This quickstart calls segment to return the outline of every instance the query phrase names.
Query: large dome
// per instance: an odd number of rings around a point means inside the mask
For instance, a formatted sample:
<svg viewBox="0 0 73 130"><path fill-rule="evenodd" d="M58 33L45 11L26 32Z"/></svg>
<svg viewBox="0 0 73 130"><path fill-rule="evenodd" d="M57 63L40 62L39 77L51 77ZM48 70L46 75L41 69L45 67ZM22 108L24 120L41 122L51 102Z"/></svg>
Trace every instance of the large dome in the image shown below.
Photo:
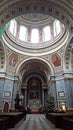
<svg viewBox="0 0 73 130"><path fill-rule="evenodd" d="M20 52L23 53L34 55L37 55L41 54L41 55L45 53L52 53L49 51L53 51L56 48L62 46L63 42L67 37L68 33L66 30L65 26L58 20L51 16L45 14L37 13L28 13L17 17L16 18L11 20L9 23L8 29L6 30L6 34L4 35L3 36L4 41L7 41L7 45L8 43L10 48L11 47L15 50ZM42 51L40 50L41 48L42 50ZM59 40L61 39L62 41Z"/></svg>

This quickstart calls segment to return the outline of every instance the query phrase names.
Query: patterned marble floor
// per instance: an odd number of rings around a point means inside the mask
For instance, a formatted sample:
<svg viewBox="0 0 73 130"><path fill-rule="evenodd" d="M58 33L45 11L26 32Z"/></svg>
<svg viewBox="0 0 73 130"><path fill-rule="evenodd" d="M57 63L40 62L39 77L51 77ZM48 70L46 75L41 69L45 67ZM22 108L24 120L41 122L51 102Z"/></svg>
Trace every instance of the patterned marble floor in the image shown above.
<svg viewBox="0 0 73 130"><path fill-rule="evenodd" d="M17 126L15 127L17 128L12 129L8 129L11 130L62 130L60 129L55 129L55 127L46 119L44 114L29 114L26 116L26 120L24 120Z"/></svg>

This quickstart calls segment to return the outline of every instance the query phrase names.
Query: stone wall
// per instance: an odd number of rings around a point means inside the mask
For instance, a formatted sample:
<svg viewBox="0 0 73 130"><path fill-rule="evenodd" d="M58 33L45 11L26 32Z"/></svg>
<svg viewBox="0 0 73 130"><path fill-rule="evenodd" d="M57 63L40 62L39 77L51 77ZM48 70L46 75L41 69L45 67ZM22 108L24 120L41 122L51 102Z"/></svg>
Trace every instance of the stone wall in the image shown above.
<svg viewBox="0 0 73 130"><path fill-rule="evenodd" d="M9 109L13 107L14 109L15 100L14 102L16 94L19 89L19 87L18 76L12 75L6 73L2 73L1 75L0 73L0 108L2 108L3 110L5 102L7 102L9 105Z"/></svg>
<svg viewBox="0 0 73 130"><path fill-rule="evenodd" d="M48 92L48 94L54 97L55 99L55 107L58 107L56 108L60 107L60 105L63 101L65 104L67 109L70 108L72 108L73 106L73 78L71 76L73 75L69 73L68 75L66 74L62 74L58 75L53 77L55 78L51 78L50 81ZM68 77L69 75L69 79Z"/></svg>

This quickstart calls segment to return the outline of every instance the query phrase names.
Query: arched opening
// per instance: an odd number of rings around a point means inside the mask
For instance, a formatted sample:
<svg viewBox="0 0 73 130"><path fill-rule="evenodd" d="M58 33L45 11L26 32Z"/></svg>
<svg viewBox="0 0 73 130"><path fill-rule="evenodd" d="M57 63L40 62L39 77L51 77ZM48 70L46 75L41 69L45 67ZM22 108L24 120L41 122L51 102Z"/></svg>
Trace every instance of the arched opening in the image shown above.
<svg viewBox="0 0 73 130"><path fill-rule="evenodd" d="M36 70L31 71L33 70L28 70L31 72L24 73L23 78L21 90L21 93L23 96L24 97L23 106L28 106L31 110L33 112L38 112L39 110L39 108L44 107L46 105L46 101L48 97L48 90L47 79L45 79L45 73L42 71L38 70L34 71Z"/></svg>
<svg viewBox="0 0 73 130"><path fill-rule="evenodd" d="M18 72L19 72L20 77L22 84L21 82L21 87L20 89L22 97L23 95L22 104L24 106L29 106L32 112L33 111L38 111L40 107L44 107L46 105L48 97L48 83L47 85L48 79L52 73L51 69L48 64L41 60L37 59L30 59L32 60L28 60L21 65Z"/></svg>

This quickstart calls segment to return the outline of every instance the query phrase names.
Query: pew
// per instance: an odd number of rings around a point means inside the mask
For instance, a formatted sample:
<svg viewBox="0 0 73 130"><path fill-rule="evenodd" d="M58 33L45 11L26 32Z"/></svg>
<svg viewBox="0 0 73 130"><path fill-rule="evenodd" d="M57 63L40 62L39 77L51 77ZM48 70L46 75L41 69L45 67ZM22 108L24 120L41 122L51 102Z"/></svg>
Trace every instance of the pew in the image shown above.
<svg viewBox="0 0 73 130"><path fill-rule="evenodd" d="M0 117L0 130L8 130L8 118L6 117Z"/></svg>
<svg viewBox="0 0 73 130"><path fill-rule="evenodd" d="M9 113L11 112L5 113L7 112L4 112L0 113L1 124L4 124L1 126L5 126L5 128L1 128L0 130L7 130L7 128L14 128L17 123L21 120L23 119L24 115L22 112L16 112L12 113L14 112Z"/></svg>
<svg viewBox="0 0 73 130"><path fill-rule="evenodd" d="M63 124L64 124L63 121L64 121L63 118L65 117L71 119L73 118L73 113L47 113L46 118L56 127L54 128L58 128L62 129L64 127ZM69 130L71 130L70 128ZM73 129L72 128L72 130L73 130Z"/></svg>
<svg viewBox="0 0 73 130"><path fill-rule="evenodd" d="M63 130L73 130L73 117L63 117Z"/></svg>

